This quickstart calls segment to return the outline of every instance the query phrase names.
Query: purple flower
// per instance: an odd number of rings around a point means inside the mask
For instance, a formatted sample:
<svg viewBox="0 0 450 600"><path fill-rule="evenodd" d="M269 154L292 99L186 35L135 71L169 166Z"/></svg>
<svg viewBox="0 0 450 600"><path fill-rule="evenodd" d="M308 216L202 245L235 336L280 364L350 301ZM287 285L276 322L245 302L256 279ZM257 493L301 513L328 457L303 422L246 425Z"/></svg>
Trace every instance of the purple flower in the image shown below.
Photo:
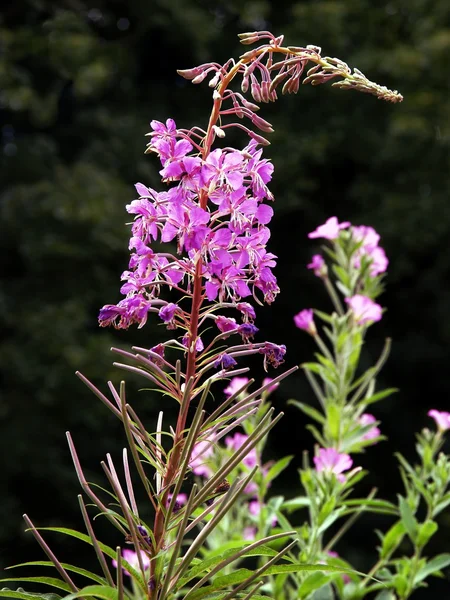
<svg viewBox="0 0 450 600"><path fill-rule="evenodd" d="M238 328L238 332L242 337L244 342L249 342L259 330L257 327L250 323L242 323Z"/></svg>
<svg viewBox="0 0 450 600"><path fill-rule="evenodd" d="M237 363L235 359L233 357L226 353L221 353L217 358L214 363L214 367L217 368L221 367L220 368L224 370L234 367Z"/></svg>
<svg viewBox="0 0 450 600"><path fill-rule="evenodd" d="M384 250L378 245L380 238L379 234L371 227L369 227L362 225L364 226L352 227L352 236L356 241L361 243L361 247L356 251L354 259L354 266L359 269L361 257L365 256L370 261L369 270L371 276L374 277L386 271L389 263Z"/></svg>
<svg viewBox="0 0 450 600"><path fill-rule="evenodd" d="M365 426L371 425L376 422L376 418L372 415L367 413L365 413L360 416L359 421L360 425ZM366 440L370 440L380 436L381 432L379 428L374 426L366 432L361 439Z"/></svg>
<svg viewBox="0 0 450 600"><path fill-rule="evenodd" d="M265 342L264 346L259 349L259 353L264 354L264 366L266 369L267 364L271 364L275 369L284 362L284 358L286 351L286 345L277 345L273 343L269 342Z"/></svg>
<svg viewBox="0 0 450 600"><path fill-rule="evenodd" d="M450 428L450 413L448 412L439 411L432 409L427 413L430 417L434 419L438 429L440 432L444 432Z"/></svg>
<svg viewBox="0 0 450 600"><path fill-rule="evenodd" d="M344 453L340 454L333 448L320 448L317 455L313 458L315 466L317 472L324 472L328 474L334 473L340 482L344 482L346 478L341 474L351 468L353 462L350 456Z"/></svg>
<svg viewBox="0 0 450 600"><path fill-rule="evenodd" d="M250 381L247 377L233 377L229 382L228 386L224 389L224 393L229 397L231 396L239 390L246 384Z"/></svg>
<svg viewBox="0 0 450 600"><path fill-rule="evenodd" d="M256 319L256 314L254 309L252 305L246 302L241 302L236 305L237 310L240 311L243 316L244 321L248 320L252 321Z"/></svg>
<svg viewBox="0 0 450 600"><path fill-rule="evenodd" d="M313 309L304 309L294 316L294 322L297 327L307 332L313 336L317 334L316 326L315 325L313 315Z"/></svg>
<svg viewBox="0 0 450 600"><path fill-rule="evenodd" d="M204 349L204 345L202 340L200 336L199 335L196 339L195 344L195 348L196 352L202 352ZM182 339L182 343L187 349L189 346L189 335L185 334Z"/></svg>
<svg viewBox="0 0 450 600"><path fill-rule="evenodd" d="M326 274L327 270L323 256L316 254L312 256L311 262L307 266L308 269L312 269L317 277L321 277Z"/></svg>
<svg viewBox="0 0 450 600"><path fill-rule="evenodd" d="M235 331L239 328L234 318L228 318L221 315L218 315L215 322L220 332L224 333L227 332Z"/></svg>
<svg viewBox="0 0 450 600"><path fill-rule="evenodd" d="M249 436L238 432L231 436L227 436L225 439L225 443L228 449L232 450L236 452L247 442ZM242 461L244 465L251 469L258 464L258 457L256 448L252 448L245 456Z"/></svg>
<svg viewBox="0 0 450 600"><path fill-rule="evenodd" d="M312 239L317 238L323 238L331 240L336 239L339 235L339 231L350 226L350 222L344 222L339 225L338 220L335 216L328 219L324 224L320 226L314 231L308 234L308 237Z"/></svg>
<svg viewBox="0 0 450 600"><path fill-rule="evenodd" d="M382 307L366 296L357 294L351 297L344 298L352 312L356 323L361 324L376 322L382 319Z"/></svg>
<svg viewBox="0 0 450 600"><path fill-rule="evenodd" d="M274 383L267 388L264 393L267 394L269 394L275 391L279 386L279 382L275 382L277 383ZM272 378L266 377L265 379L264 377L262 384L263 386L269 384L271 381L272 383Z"/></svg>
<svg viewBox="0 0 450 600"><path fill-rule="evenodd" d="M122 555L123 559L129 563L132 568L136 569L140 568L138 556L136 552L132 550L128 549L122 549ZM148 569L150 565L150 560L145 552L144 553L141 549L140 554L141 558L144 569ZM116 569L118 565L117 560L113 559L112 564ZM130 576L130 574L124 567L123 571L125 575Z"/></svg>
<svg viewBox="0 0 450 600"><path fill-rule="evenodd" d="M176 327L174 320L175 314L180 310L178 305L174 303L168 303L160 309L158 315L162 319L164 323L168 325L168 329L175 329Z"/></svg>

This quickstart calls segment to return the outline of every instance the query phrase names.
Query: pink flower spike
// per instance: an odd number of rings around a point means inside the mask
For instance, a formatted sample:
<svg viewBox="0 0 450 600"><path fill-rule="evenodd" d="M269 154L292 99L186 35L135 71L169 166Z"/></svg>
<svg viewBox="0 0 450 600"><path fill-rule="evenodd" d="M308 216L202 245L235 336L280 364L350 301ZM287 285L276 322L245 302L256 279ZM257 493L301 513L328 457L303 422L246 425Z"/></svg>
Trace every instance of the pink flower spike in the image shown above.
<svg viewBox="0 0 450 600"><path fill-rule="evenodd" d="M378 427L374 426L365 433L362 438L364 440L370 440L380 436L381 432ZM359 421L360 425L367 426L371 424L376 422L376 418L372 415L367 413L360 416Z"/></svg>
<svg viewBox="0 0 450 600"><path fill-rule="evenodd" d="M429 417L433 418L435 420L437 427L440 432L443 432L450 429L450 412L439 411L432 409L427 413Z"/></svg>
<svg viewBox="0 0 450 600"><path fill-rule="evenodd" d="M339 224L337 217L334 216L328 219L324 224L320 226L314 231L308 234L309 239L319 238L323 238L331 240L338 238L340 230L348 227L352 224L349 222L344 222Z"/></svg>
<svg viewBox="0 0 450 600"><path fill-rule="evenodd" d="M366 296L358 294L344 299L353 313L356 323L362 324L379 321L382 317L382 307Z"/></svg>
<svg viewBox="0 0 450 600"><path fill-rule="evenodd" d="M334 473L340 482L345 482L345 476L341 474L351 468L353 462L350 456L344 453L340 454L333 448L320 448L317 455L313 458L315 466L317 472L324 472L329 474Z"/></svg>
<svg viewBox="0 0 450 600"><path fill-rule="evenodd" d="M313 309L304 309L294 316L294 322L297 327L305 331L313 336L317 334L316 326L315 325L313 315Z"/></svg>

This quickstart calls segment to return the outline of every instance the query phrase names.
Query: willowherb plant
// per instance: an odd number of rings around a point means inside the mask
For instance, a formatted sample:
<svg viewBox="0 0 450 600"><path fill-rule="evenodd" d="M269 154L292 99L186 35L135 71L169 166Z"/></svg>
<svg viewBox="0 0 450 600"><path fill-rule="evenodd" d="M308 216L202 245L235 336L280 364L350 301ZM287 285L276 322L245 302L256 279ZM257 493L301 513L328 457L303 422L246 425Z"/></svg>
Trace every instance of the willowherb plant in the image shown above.
<svg viewBox="0 0 450 600"><path fill-rule="evenodd" d="M132 252L128 269L122 275L122 301L102 307L99 317L100 325L122 329L134 324L143 327L152 312L170 329L172 338L158 341L150 348L134 347L131 352L113 349L126 363L115 363L120 369L140 375L180 406L175 426L165 423L161 412L154 432L144 424L127 401L123 381L118 389L109 381L110 399L80 373L79 377L123 423L129 448L123 452L124 484L110 456L102 465L115 503L109 505L86 479L70 435L69 445L80 484L99 515L105 515L119 534L119 545L114 549L98 541L84 498L78 497L87 534L63 528L47 528L76 538L92 546L102 571L101 575L59 562L27 515L26 522L49 559L37 564L56 567L60 578L35 577L30 580L58 588L69 598L146 598L150 600L216 598L269 598L259 593L265 577L310 571L340 573L343 567L320 564L315 554L310 562L291 558L297 535L292 527L272 532L278 507L261 505L271 479L288 463L263 467L260 456L267 433L279 419L265 400L268 392L295 369L287 371L250 393L251 380L229 394L225 400L207 411L205 407L214 383L247 373L242 358L252 354L262 354L265 368L282 365L286 349L284 344L253 340L258 333L254 304L272 303L279 291L273 271L277 258L267 249L273 197L268 187L274 167L261 153L273 126L257 114L262 103L276 100L280 85L282 93L297 93L300 83L316 85L332 80L335 87L358 90L394 103L402 100L401 95L369 81L358 69L353 72L341 60L322 56L319 47L283 46L283 36L276 37L267 31L241 34L242 44L263 44L224 64L208 63L178 73L196 84L208 77L213 93L213 106L206 128L178 129L174 120L152 121L147 150L161 160L164 191L154 190L141 183L135 184L139 197L126 206L133 218L129 248ZM260 525L226 549L210 553L215 536L251 488L255 474L260 498L250 511L263 515L273 512L271 526ZM230 148L222 143L230 127L242 129L249 138L243 149ZM133 482L137 477L153 514L140 511ZM222 439L228 448L226 457L212 468L208 462ZM247 557L262 557L255 570L235 567ZM30 598L35 593L0 591L0 596ZM153 242L169 244L163 253L152 250ZM207 476L190 486L189 473ZM241 80L240 92L230 88L236 77ZM241 473L229 483L226 476L237 471ZM246 433L233 431L241 425ZM244 96L250 91L253 102Z"/></svg>

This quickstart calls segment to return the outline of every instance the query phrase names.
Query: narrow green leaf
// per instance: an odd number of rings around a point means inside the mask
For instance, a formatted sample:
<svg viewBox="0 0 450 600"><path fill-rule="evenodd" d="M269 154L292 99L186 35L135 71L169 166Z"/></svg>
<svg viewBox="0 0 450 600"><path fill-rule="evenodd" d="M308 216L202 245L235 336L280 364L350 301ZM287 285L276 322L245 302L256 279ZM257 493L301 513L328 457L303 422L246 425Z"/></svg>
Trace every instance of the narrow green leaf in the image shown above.
<svg viewBox="0 0 450 600"><path fill-rule="evenodd" d="M450 565L450 553L444 553L433 558L423 567L418 571L414 579L414 585L415 585L422 581L430 575L440 571L444 568Z"/></svg>
<svg viewBox="0 0 450 600"><path fill-rule="evenodd" d="M40 583L48 586L57 588L67 592L72 591L69 585L63 581L59 579L51 577L37 577L28 577L8 578L4 578L0 579L0 583L13 581L20 582L27 582Z"/></svg>
<svg viewBox="0 0 450 600"><path fill-rule="evenodd" d="M302 582L297 591L297 597L302 598L306 597L314 591L317 590L324 585L329 582L333 575L328 575L322 572L315 572L310 575Z"/></svg>
<svg viewBox="0 0 450 600"><path fill-rule="evenodd" d="M91 572L85 569L78 567L65 563L61 563L62 566L66 571L70 571L81 575L85 577L93 580L100 584L106 583L106 580L98 575ZM7 570L16 568L20 567L31 566L44 566L48 567L55 568L55 565L50 561L29 561L31 562L22 563L5 568Z"/></svg>
<svg viewBox="0 0 450 600"><path fill-rule="evenodd" d="M270 468L267 474L264 479L265 483L267 484L274 480L290 463L293 457L293 455L287 456L275 462Z"/></svg>
<svg viewBox="0 0 450 600"><path fill-rule="evenodd" d="M417 537L418 525L417 521L414 516L413 512L409 504L406 499L399 495L399 506L402 523L403 523L408 534L412 542L415 543L416 537Z"/></svg>
<svg viewBox="0 0 450 600"><path fill-rule="evenodd" d="M17 590L9 590L8 588L4 588L0 590L0 597L9 598L18 598L22 600L36 600L37 597L43 600L60 600L62 597L56 594L50 593L43 593L43 594L27 592L22 588L18 587Z"/></svg>
<svg viewBox="0 0 450 600"><path fill-rule="evenodd" d="M427 544L429 540L438 530L438 526L436 522L431 520L428 520L420 525L418 529L417 538L416 542L418 547L423 548Z"/></svg>
<svg viewBox="0 0 450 600"><path fill-rule="evenodd" d="M304 413L316 421L323 425L325 422L325 418L319 411L312 407L308 405L298 401L292 399L288 401L288 404L293 405L300 409Z"/></svg>
<svg viewBox="0 0 450 600"><path fill-rule="evenodd" d="M371 404L379 401L399 391L398 388L388 388L386 389L369 396L364 398L363 400L364 404Z"/></svg>
<svg viewBox="0 0 450 600"><path fill-rule="evenodd" d="M382 540L382 546L381 551L380 558L385 558L389 557L392 552L398 547L402 540L406 532L405 527L402 521L399 521L393 525L384 536Z"/></svg>
<svg viewBox="0 0 450 600"><path fill-rule="evenodd" d="M73 593L65 597L64 600L74 600L75 598L86 597L91 597L98 598L101 600L118 600L118 594L117 589L110 586L91 585L93 586L87 586L76 593Z"/></svg>

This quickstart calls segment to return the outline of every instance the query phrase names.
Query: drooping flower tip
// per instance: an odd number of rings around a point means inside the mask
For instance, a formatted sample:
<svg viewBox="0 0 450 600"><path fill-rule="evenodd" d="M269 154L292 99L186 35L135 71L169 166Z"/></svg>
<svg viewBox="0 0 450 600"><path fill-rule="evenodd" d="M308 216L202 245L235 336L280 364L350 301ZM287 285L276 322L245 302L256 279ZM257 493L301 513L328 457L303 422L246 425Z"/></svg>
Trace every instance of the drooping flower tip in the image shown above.
<svg viewBox="0 0 450 600"><path fill-rule="evenodd" d="M322 238L328 239L330 240L338 238L340 230L348 227L352 224L349 222L344 222L339 224L337 217L333 216L334 217L329 218L325 223L312 232L308 234L309 239Z"/></svg>
<svg viewBox="0 0 450 600"><path fill-rule="evenodd" d="M198 352L202 352L204 349L204 345L202 340L200 336L198 336L195 341L195 351ZM190 339L188 334L185 334L182 339L182 343L185 347L189 349L192 344L190 344Z"/></svg>
<svg viewBox="0 0 450 600"><path fill-rule="evenodd" d="M313 309L304 309L294 316L294 322L297 327L305 331L313 336L317 334L316 326L314 322Z"/></svg>
<svg viewBox="0 0 450 600"><path fill-rule="evenodd" d="M316 456L313 458L315 466L317 472L324 472L328 474L334 473L340 482L344 482L346 478L343 472L349 470L353 463L351 457L345 453L339 453L333 448L320 448Z"/></svg>
<svg viewBox="0 0 450 600"><path fill-rule="evenodd" d="M180 310L177 304L173 303L168 303L160 309L158 314L159 316L167 326L168 329L175 329L176 325L174 321L175 314Z"/></svg>
<svg viewBox="0 0 450 600"><path fill-rule="evenodd" d="M251 341L251 340L259 330L256 326L250 323L243 323L238 327L238 331L239 333L242 337L243 341L247 343Z"/></svg>
<svg viewBox="0 0 450 600"><path fill-rule="evenodd" d="M437 427L440 432L444 432L450 429L450 412L440 411L433 409L427 413L429 417L434 419Z"/></svg>
<svg viewBox="0 0 450 600"><path fill-rule="evenodd" d="M220 354L217 358L214 363L214 367L216 368L220 368L224 370L226 370L233 367L237 365L237 361L230 355L224 352Z"/></svg>
<svg viewBox="0 0 450 600"><path fill-rule="evenodd" d="M345 300L353 314L354 319L357 324L363 324L376 322L381 320L382 316L382 307L367 296L358 294L351 297L346 297Z"/></svg>

